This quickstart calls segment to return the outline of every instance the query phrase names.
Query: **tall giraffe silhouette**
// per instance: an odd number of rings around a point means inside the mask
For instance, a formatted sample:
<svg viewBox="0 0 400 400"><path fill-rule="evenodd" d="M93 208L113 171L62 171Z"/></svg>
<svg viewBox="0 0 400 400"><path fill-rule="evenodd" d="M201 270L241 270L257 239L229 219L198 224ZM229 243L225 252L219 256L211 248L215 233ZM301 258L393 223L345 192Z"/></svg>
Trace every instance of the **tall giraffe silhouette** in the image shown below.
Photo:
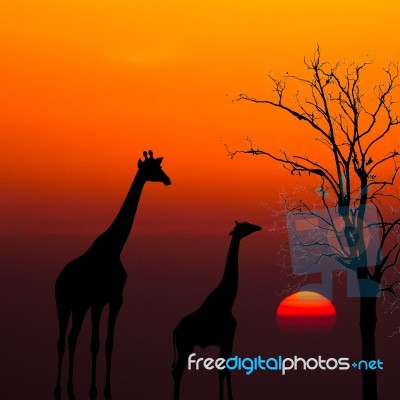
<svg viewBox="0 0 400 400"><path fill-rule="evenodd" d="M109 304L109 312L107 334L105 343L106 361L106 379L104 391L105 399L111 399L110 373L114 331L115 323L123 301L123 290L127 274L120 260L120 256L131 230L142 190L146 182L161 182L168 186L172 183L161 167L162 158L154 158L151 149L149 153L144 152L144 160L138 159L138 170L120 210L109 228L98 237L84 254L67 264L58 276L55 287L56 302L59 325L59 339L57 343L58 353L58 367L56 387L54 393L56 399L61 399L61 377L62 361L66 345L65 337L69 318L72 313L72 326L68 337L69 365L67 390L70 400L75 399L73 384L74 355L78 336L86 313L91 308L92 337L91 342L92 364L92 376L89 394L91 399L96 399L97 394L96 381L96 362L100 344L99 335L99 326L102 311L105 305Z"/></svg>
<svg viewBox="0 0 400 400"><path fill-rule="evenodd" d="M173 332L174 354L173 374L174 386L174 400L179 400L180 383L187 360L196 344L203 348L210 346L220 346L220 357L226 359L231 357L235 331L237 323L231 312L236 297L238 286L238 262L239 248L241 239L261 229L261 227L245 222L240 223L236 221L235 228L229 233L232 237L228 252L225 270L221 282L209 295L201 306L194 312L184 317L179 323ZM224 379L226 377L229 400L233 399L232 392L230 370L224 369L219 371L219 399L223 400L223 391ZM177 362L175 348L177 349L178 357Z"/></svg>

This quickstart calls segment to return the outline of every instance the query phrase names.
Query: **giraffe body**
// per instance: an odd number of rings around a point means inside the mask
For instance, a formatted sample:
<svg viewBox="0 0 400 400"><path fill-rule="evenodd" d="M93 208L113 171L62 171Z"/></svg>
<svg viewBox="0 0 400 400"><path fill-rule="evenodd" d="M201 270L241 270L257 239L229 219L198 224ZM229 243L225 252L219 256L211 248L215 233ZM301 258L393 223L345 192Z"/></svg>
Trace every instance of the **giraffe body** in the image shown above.
<svg viewBox="0 0 400 400"><path fill-rule="evenodd" d="M132 227L142 190L146 182L161 182L167 185L171 184L169 177L162 171L161 166L162 158L153 159L153 153L149 151L150 158L144 151L145 161L139 159L137 173L119 212L110 227L97 238L86 252L66 265L57 278L55 288L58 322L59 320L58 361L57 384L54 392L56 400L61 398L61 374L63 355L65 351L66 343L65 338L69 319L72 315L72 325L68 338L69 365L67 391L70 400L74 400L73 379L74 356L77 341L86 313L91 309L92 333L91 347L92 359L92 381L89 393L90 399L94 400L97 396L96 377L96 363L100 344L99 333L100 318L105 305L109 305L109 311L107 333L105 344L106 358L106 382L104 390L105 400L111 399L110 375L111 371L111 357L113 349L115 323L123 301L123 289L127 278L127 274L120 259L121 254Z"/></svg>
<svg viewBox="0 0 400 400"><path fill-rule="evenodd" d="M60 274L56 282L56 305L68 307L72 310L86 306L86 311L94 304L102 307L120 298L127 278L127 274L118 256L115 258L99 255L89 249L86 253L67 264ZM69 283L73 281L73 286Z"/></svg>
<svg viewBox="0 0 400 400"><path fill-rule="evenodd" d="M238 288L238 261L239 247L241 239L262 228L246 222L240 223L236 222L234 230L230 233L232 237L228 252L225 270L220 283L209 295L198 309L181 320L173 332L174 354L176 348L178 355L177 361L173 364L174 394L174 400L179 400L180 383L189 355L193 352L195 345L205 348L209 346L218 346L220 350L220 357L226 359L231 358L234 337L237 323L231 311L235 300ZM226 379L229 400L233 400L230 371L225 369L219 371L219 399L223 400L223 392L224 379Z"/></svg>

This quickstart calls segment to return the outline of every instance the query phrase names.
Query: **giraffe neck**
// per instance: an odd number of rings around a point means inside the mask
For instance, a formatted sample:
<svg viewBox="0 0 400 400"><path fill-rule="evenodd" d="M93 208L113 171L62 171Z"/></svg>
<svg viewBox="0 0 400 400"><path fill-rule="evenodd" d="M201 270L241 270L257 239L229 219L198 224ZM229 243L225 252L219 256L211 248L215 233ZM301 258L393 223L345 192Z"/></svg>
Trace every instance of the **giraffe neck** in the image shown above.
<svg viewBox="0 0 400 400"><path fill-rule="evenodd" d="M120 255L129 236L136 213L139 201L144 185L146 181L139 170L134 179L126 197L115 219L106 231L97 238L93 246L98 245L101 250L105 250L108 254L116 256L116 255Z"/></svg>
<svg viewBox="0 0 400 400"><path fill-rule="evenodd" d="M230 310L234 303L236 296L238 288L238 258L239 252L240 238L236 236L232 236L232 237L228 252L225 269L222 279L219 286L220 290L222 290L224 298L224 302Z"/></svg>

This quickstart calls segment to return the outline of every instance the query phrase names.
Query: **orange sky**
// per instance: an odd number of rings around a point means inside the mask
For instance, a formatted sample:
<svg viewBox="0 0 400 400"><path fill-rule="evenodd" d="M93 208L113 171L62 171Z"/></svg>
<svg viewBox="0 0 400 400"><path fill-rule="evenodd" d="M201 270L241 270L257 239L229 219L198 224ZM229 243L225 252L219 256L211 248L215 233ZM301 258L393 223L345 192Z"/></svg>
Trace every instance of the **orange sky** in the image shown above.
<svg viewBox="0 0 400 400"><path fill-rule="evenodd" d="M165 218L164 224L194 223L194 216L204 223L215 214L229 226L234 218L252 219L264 214L263 201L276 201L278 192L292 179L278 165L265 159L228 159L220 138L234 147L245 145L244 138L251 134L257 143L277 149L283 144L299 146L298 138L302 128L281 112L262 106L230 102L241 92L263 97L268 87L265 76L268 71L301 72L303 55L312 55L318 42L328 59L362 59L368 54L380 63L399 59L398 19L400 4L396 1L365 2L340 0L333 3L252 0L246 1L162 1L16 0L0 4L0 36L1 40L0 81L1 179L3 190L1 219L4 231L44 230L91 229L109 222L122 199L136 170L137 158L144 149L153 148L156 154L165 156L164 168L174 183L169 189L159 186L146 189L146 208L156 214L162 206L171 211ZM99 212L104 213L104 221L98 222Z"/></svg>

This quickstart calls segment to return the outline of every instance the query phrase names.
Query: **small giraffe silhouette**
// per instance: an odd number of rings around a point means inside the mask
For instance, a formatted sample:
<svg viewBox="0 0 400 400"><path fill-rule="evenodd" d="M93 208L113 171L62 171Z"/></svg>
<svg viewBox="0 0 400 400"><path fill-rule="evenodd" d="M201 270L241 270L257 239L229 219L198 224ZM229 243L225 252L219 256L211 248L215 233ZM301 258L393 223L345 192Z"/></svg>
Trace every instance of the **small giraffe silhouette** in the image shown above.
<svg viewBox="0 0 400 400"><path fill-rule="evenodd" d="M221 282L209 295L201 306L194 312L184 317L179 323L173 332L174 354L173 372L174 388L174 400L179 400L180 382L189 356L197 344L204 349L209 346L220 346L220 357L226 359L231 357L235 331L237 323L231 312L236 297L238 286L238 261L239 247L241 239L261 229L261 227L245 222L240 223L236 221L236 226L230 234L232 237L228 252L225 270ZM223 384L226 377L229 400L233 399L232 395L230 369L219 370L219 399L223 400ZM176 362L176 349L179 357Z"/></svg>
<svg viewBox="0 0 400 400"><path fill-rule="evenodd" d="M120 210L109 228L98 237L84 254L67 264L58 276L55 287L55 293L59 326L57 383L54 393L56 399L61 399L61 377L62 361L66 345L65 336L69 319L72 313L72 325L68 338L69 366L67 390L70 400L75 399L73 388L73 377L74 355L78 336L86 313L91 308L92 337L91 342L92 364L92 376L89 394L91 399L96 399L97 395L96 380L96 361L100 343L99 336L99 327L102 311L105 305L109 304L109 311L107 335L105 343L106 361L106 381L104 391L105 399L111 399L110 373L114 331L115 323L123 301L123 289L127 278L127 274L120 260L120 256L131 230L142 191L146 182L161 182L168 186L172 183L161 167L162 158L154 158L152 150L143 152L144 160L138 159L138 170Z"/></svg>

